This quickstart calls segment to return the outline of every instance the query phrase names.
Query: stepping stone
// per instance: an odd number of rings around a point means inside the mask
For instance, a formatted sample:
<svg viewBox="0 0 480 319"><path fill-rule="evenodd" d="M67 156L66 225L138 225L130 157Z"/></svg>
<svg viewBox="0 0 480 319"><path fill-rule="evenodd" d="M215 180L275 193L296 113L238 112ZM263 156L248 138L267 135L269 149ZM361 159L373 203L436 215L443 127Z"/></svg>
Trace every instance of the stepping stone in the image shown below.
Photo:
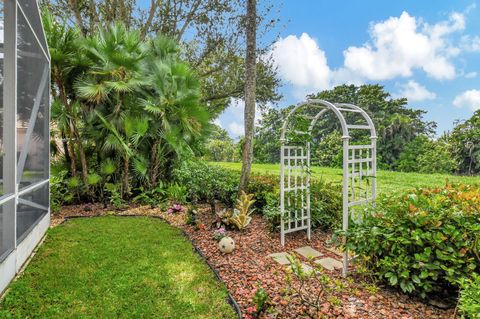
<svg viewBox="0 0 480 319"><path fill-rule="evenodd" d="M319 264L326 269L332 271L335 269L340 269L343 267L343 263L333 258L328 257L326 258L322 258L318 260L315 261L316 264Z"/></svg>
<svg viewBox="0 0 480 319"><path fill-rule="evenodd" d="M273 259L278 263L282 265L289 265L290 263L290 262L288 258L292 257L288 254L289 253L283 252L279 253L274 253L267 256L271 257Z"/></svg>
<svg viewBox="0 0 480 319"><path fill-rule="evenodd" d="M323 256L323 254L309 246L303 246L305 247L298 248L294 250L294 251L308 259L309 258L314 258L318 257Z"/></svg>

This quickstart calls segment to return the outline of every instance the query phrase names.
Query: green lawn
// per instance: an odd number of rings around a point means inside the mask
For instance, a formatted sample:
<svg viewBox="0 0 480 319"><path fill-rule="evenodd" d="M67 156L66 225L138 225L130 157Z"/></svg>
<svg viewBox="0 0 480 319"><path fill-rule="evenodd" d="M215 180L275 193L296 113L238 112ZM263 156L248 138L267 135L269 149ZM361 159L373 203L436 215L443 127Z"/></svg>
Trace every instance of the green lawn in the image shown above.
<svg viewBox="0 0 480 319"><path fill-rule="evenodd" d="M10 285L10 290L0 304L0 318L223 318L235 318L235 313L226 301L227 291L215 278L209 268L192 249L191 243L178 230L157 219L147 218L100 217L96 218L71 220L49 231L47 239L19 279Z"/></svg>
<svg viewBox="0 0 480 319"><path fill-rule="evenodd" d="M447 179L451 182L473 184L480 184L480 176L474 177L457 176L453 175L437 174L404 173L400 172L386 171L380 170L377 173L377 186L378 192L388 194L417 187L432 187L444 185ZM312 177L316 179L322 179L329 181L341 183L342 177L342 170L337 168L317 167L312 167ZM252 171L258 173L280 175L280 164L253 164ZM220 162L211 164L219 165L223 167L240 171L241 169L241 163L232 163Z"/></svg>

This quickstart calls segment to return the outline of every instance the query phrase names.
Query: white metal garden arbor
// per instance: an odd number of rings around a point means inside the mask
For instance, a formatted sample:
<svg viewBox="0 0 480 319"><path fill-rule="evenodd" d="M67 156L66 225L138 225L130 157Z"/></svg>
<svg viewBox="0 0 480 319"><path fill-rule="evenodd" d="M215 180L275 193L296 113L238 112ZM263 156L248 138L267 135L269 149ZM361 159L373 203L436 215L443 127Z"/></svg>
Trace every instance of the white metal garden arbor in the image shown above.
<svg viewBox="0 0 480 319"><path fill-rule="evenodd" d="M373 122L367 113L357 105L342 103L333 103L318 99L310 99L296 105L287 116L283 124L280 141L281 145L280 207L281 217L281 245L285 244L285 234L306 229L308 240L311 235L310 170L311 153L310 153L311 141L310 137L313 129L322 115L329 111L333 112L340 123L343 143L343 202L342 227L344 231L348 230L349 216L355 221L355 207L374 203L376 198L376 143L377 137ZM351 134L354 130L367 130L370 134L370 144L359 145L360 141L354 141ZM311 122L306 131L298 130L290 124L295 116ZM348 252L344 250L343 265L343 275L347 275L348 263ZM299 143L294 141L287 133L293 136L303 135L308 137ZM349 124L346 119L354 119L356 114L355 124ZM301 113L306 110L310 112L306 114Z"/></svg>

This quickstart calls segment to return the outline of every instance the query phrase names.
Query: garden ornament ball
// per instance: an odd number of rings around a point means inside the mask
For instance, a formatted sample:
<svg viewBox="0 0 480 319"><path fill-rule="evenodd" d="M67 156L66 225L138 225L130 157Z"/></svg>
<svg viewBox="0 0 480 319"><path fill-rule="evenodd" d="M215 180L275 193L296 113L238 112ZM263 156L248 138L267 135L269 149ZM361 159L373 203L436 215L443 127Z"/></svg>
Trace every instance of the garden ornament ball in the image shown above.
<svg viewBox="0 0 480 319"><path fill-rule="evenodd" d="M225 237L221 239L219 243L219 248L221 252L226 253L230 253L234 250L235 246L234 240L230 237Z"/></svg>

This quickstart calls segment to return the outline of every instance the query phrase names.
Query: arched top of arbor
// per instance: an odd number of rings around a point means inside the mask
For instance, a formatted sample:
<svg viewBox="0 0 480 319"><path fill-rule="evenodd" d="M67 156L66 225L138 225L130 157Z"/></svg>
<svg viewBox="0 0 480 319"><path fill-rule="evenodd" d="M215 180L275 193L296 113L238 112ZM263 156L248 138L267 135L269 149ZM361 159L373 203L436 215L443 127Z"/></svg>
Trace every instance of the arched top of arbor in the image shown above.
<svg viewBox="0 0 480 319"><path fill-rule="evenodd" d="M328 111L332 111L338 119L340 123L342 132L342 139L351 139L350 130L369 130L371 139L377 139L375 127L371 118L363 109L353 104L345 103L332 103L325 100L317 99L309 99L296 105L287 116L283 124L282 128L280 140L283 144L286 140L286 133L291 119L300 111L307 108L312 108L319 109L318 113L312 117L304 117L311 120L308 132L303 132L310 134L315 125L320 117ZM365 124L348 124L345 117L345 113L356 113L362 116L365 121Z"/></svg>

